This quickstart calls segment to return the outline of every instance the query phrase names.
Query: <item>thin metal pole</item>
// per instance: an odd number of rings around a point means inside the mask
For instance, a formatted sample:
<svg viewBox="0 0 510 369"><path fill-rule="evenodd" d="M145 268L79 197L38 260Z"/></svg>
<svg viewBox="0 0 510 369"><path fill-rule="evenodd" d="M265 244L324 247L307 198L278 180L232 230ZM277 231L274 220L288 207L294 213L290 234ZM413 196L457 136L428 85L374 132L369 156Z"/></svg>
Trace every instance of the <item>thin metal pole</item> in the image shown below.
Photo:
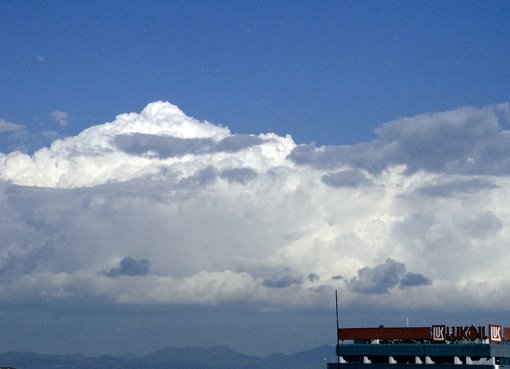
<svg viewBox="0 0 510 369"><path fill-rule="evenodd" d="M337 369L339 368L340 362L340 355L339 351L340 345L340 340L338 335L339 329L339 318L338 299L338 293L336 289L335 290L335 295L336 315L336 329L337 343L336 347L337 359Z"/></svg>

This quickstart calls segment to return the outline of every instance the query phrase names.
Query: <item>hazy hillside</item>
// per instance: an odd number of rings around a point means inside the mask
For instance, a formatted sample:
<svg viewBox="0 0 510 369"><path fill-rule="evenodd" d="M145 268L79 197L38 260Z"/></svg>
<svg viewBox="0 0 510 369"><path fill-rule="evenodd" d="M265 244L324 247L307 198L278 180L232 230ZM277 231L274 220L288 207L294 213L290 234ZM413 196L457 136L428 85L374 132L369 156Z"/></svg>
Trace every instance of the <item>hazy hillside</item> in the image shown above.
<svg viewBox="0 0 510 369"><path fill-rule="evenodd" d="M217 347L207 348L195 347L181 348L169 347L144 356L127 358L111 356L89 357L82 355L45 355L26 352L11 352L0 354L0 366L8 366L20 369L288 369L326 369L326 361L334 361L334 346L321 346L313 349L289 355L279 354L274 354L264 357L259 357L242 354L225 347Z"/></svg>

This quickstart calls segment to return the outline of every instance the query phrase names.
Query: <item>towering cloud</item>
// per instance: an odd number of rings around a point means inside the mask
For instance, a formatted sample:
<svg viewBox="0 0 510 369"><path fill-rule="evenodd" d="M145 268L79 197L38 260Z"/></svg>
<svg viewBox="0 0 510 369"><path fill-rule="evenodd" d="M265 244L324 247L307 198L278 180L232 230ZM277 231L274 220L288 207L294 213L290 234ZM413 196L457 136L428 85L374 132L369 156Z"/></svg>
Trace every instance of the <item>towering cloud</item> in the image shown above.
<svg viewBox="0 0 510 369"><path fill-rule="evenodd" d="M282 137L272 133L252 135L235 134L225 127L192 119L171 103L157 102L149 104L141 113L121 114L112 122L88 128L76 136L58 140L30 155L19 152L0 153L0 299L19 300L98 301L109 303L188 304L216 304L230 301L280 306L307 306L325 303L334 287L342 291L344 303L354 305L365 299L390 306L397 295L402 306L443 302L462 308L464 298L476 296L480 307L487 303L481 295L501 290L509 276L506 245L509 241L510 133L505 129L510 112L509 103L481 108L471 107L401 119L382 125L374 141L352 145L330 146L296 145L290 136ZM505 294L495 293L492 301L509 302ZM468 286L484 283L483 292ZM18 128L4 122L4 131Z"/></svg>

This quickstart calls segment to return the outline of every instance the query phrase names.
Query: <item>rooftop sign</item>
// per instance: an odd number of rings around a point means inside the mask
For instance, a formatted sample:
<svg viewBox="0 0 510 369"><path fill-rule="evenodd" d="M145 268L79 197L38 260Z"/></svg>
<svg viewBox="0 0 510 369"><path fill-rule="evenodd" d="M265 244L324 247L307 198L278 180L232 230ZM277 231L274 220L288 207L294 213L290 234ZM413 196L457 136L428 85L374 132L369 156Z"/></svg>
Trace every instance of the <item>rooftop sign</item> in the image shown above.
<svg viewBox="0 0 510 369"><path fill-rule="evenodd" d="M492 343L501 343L510 339L510 328L504 328L500 325L494 324L490 324L487 330L485 326L457 326L451 327L444 325L434 325L431 327L400 327L358 328L338 328L338 340L376 340L399 341L403 340L422 341L428 341L436 343L442 343L456 341L483 341L487 340Z"/></svg>

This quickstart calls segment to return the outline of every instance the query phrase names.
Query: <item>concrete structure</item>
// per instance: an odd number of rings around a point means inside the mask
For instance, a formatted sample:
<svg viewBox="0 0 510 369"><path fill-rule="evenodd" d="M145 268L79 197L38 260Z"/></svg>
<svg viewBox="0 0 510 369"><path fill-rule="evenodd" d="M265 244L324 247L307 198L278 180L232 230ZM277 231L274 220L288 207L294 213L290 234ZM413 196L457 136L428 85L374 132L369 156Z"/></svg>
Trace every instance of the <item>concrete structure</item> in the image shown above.
<svg viewBox="0 0 510 369"><path fill-rule="evenodd" d="M485 326L455 327L447 327L442 324L430 327L396 328L338 328L338 349L339 363L328 363L328 369L374 369L391 368L424 369L428 367L437 369L452 368L486 369L493 368L510 368L510 330L499 325L489 325L487 330Z"/></svg>

